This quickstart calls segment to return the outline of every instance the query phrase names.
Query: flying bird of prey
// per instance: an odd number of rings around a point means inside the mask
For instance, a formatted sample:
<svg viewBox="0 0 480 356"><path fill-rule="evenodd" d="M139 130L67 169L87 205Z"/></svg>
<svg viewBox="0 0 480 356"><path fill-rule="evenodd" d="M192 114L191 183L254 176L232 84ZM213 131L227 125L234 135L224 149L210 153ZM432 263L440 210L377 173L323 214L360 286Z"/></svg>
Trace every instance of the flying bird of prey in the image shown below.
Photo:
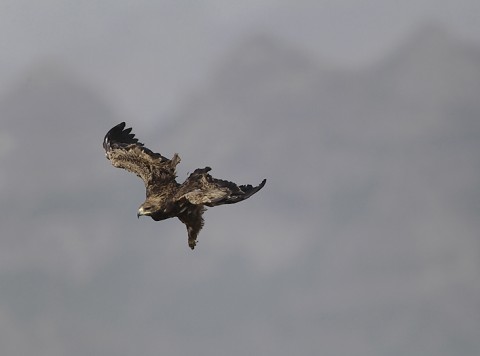
<svg viewBox="0 0 480 356"><path fill-rule="evenodd" d="M171 160L146 148L131 132L132 128L125 128L125 121L110 129L104 138L103 145L107 157L115 167L122 168L135 174L143 180L146 190L146 201L139 207L137 216L148 216L157 221L175 217L186 225L188 234L188 244L192 250L195 246L198 234L204 223L202 216L207 207L213 207L219 205L236 203L248 198L260 190L265 184L265 178L259 186L245 185L238 185L232 182L213 178L208 172L212 169L208 167L196 169L182 184L176 182L176 167L181 158L175 153Z"/></svg>

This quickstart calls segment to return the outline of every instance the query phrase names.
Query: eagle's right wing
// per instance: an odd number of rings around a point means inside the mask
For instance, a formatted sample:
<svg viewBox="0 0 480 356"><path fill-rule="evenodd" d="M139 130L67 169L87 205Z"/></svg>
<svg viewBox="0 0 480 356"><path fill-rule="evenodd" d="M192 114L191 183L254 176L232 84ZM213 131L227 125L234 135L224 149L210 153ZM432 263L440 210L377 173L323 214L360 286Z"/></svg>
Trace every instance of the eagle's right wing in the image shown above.
<svg viewBox="0 0 480 356"><path fill-rule="evenodd" d="M106 157L110 160L113 166L124 169L135 174L143 180L148 192L149 186L154 182L175 178L175 167L181 161L177 154L170 160L158 153L153 152L140 143L133 133L131 133L131 128L125 129L125 122L122 122L111 129L106 135L103 142L103 147L106 153Z"/></svg>
<svg viewBox="0 0 480 356"><path fill-rule="evenodd" d="M255 187L251 185L238 185L232 182L214 178L208 173L212 169L209 167L201 169L196 169L180 187L176 195L175 200L179 201L185 199L192 204L197 205L204 205L212 207L219 205L236 203L246 199L260 190L266 183L265 178L259 185Z"/></svg>

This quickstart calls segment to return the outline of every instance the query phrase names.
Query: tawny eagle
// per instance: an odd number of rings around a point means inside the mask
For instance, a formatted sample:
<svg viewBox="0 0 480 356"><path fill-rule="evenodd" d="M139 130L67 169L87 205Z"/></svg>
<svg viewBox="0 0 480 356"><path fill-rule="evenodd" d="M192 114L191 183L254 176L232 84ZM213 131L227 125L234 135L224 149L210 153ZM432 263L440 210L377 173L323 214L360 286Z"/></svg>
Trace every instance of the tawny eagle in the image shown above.
<svg viewBox="0 0 480 356"><path fill-rule="evenodd" d="M213 178L209 173L210 167L196 169L182 184L176 182L176 166L180 161L180 157L175 153L171 160L146 148L131 132L132 128L125 128L125 121L110 129L104 138L103 145L107 157L115 167L121 168L134 173L143 180L146 188L146 201L139 207L137 216L148 216L157 221L177 217L186 225L188 234L188 244L192 250L195 246L198 234L204 223L202 216L206 208L224 204L231 204L239 202L248 198L260 190L265 184L265 178L259 186L245 185L238 185L232 182Z"/></svg>

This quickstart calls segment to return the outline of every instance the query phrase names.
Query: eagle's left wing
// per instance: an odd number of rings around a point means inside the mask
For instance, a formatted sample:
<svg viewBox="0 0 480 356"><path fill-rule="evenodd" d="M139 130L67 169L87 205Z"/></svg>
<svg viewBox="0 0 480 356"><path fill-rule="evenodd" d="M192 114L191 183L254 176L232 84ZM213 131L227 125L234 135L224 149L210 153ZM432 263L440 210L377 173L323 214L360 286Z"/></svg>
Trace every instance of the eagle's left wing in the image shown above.
<svg viewBox="0 0 480 356"><path fill-rule="evenodd" d="M125 129L125 122L122 122L111 129L106 135L103 142L103 147L106 153L106 157L110 160L113 166L127 170L134 173L143 180L148 192L152 185L156 181L161 181L175 176L175 167L181 161L177 154L170 160L158 153L153 152L140 143L133 133L131 133L131 128Z"/></svg>
<svg viewBox="0 0 480 356"><path fill-rule="evenodd" d="M185 199L192 204L197 205L205 205L211 207L224 204L231 204L239 202L248 198L263 188L266 182L265 178L258 186L254 187L251 185L238 185L232 182L213 178L208 172L212 169L209 167L201 169L196 169L181 186L175 197L175 200Z"/></svg>

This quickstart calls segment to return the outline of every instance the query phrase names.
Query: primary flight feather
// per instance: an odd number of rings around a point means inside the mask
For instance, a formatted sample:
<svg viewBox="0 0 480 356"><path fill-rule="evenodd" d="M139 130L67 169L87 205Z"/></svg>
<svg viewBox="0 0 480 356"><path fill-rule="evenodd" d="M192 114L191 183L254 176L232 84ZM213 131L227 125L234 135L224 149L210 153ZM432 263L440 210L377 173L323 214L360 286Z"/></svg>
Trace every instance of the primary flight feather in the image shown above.
<svg viewBox="0 0 480 356"><path fill-rule="evenodd" d="M125 121L110 129L104 138L103 145L107 157L115 167L122 168L135 174L143 180L146 190L146 201L139 207L137 216L146 215L157 221L176 217L186 225L188 234L188 244L192 250L195 246L198 234L204 223L202 215L206 209L205 206L211 207L224 204L233 204L246 199L260 190L265 184L265 178L259 186L245 185L238 185L232 182L213 178L209 173L210 167L197 169L180 185L176 180L176 166L180 161L180 157L175 153L171 160L158 153L153 152L140 143L132 132L132 128L125 128Z"/></svg>

